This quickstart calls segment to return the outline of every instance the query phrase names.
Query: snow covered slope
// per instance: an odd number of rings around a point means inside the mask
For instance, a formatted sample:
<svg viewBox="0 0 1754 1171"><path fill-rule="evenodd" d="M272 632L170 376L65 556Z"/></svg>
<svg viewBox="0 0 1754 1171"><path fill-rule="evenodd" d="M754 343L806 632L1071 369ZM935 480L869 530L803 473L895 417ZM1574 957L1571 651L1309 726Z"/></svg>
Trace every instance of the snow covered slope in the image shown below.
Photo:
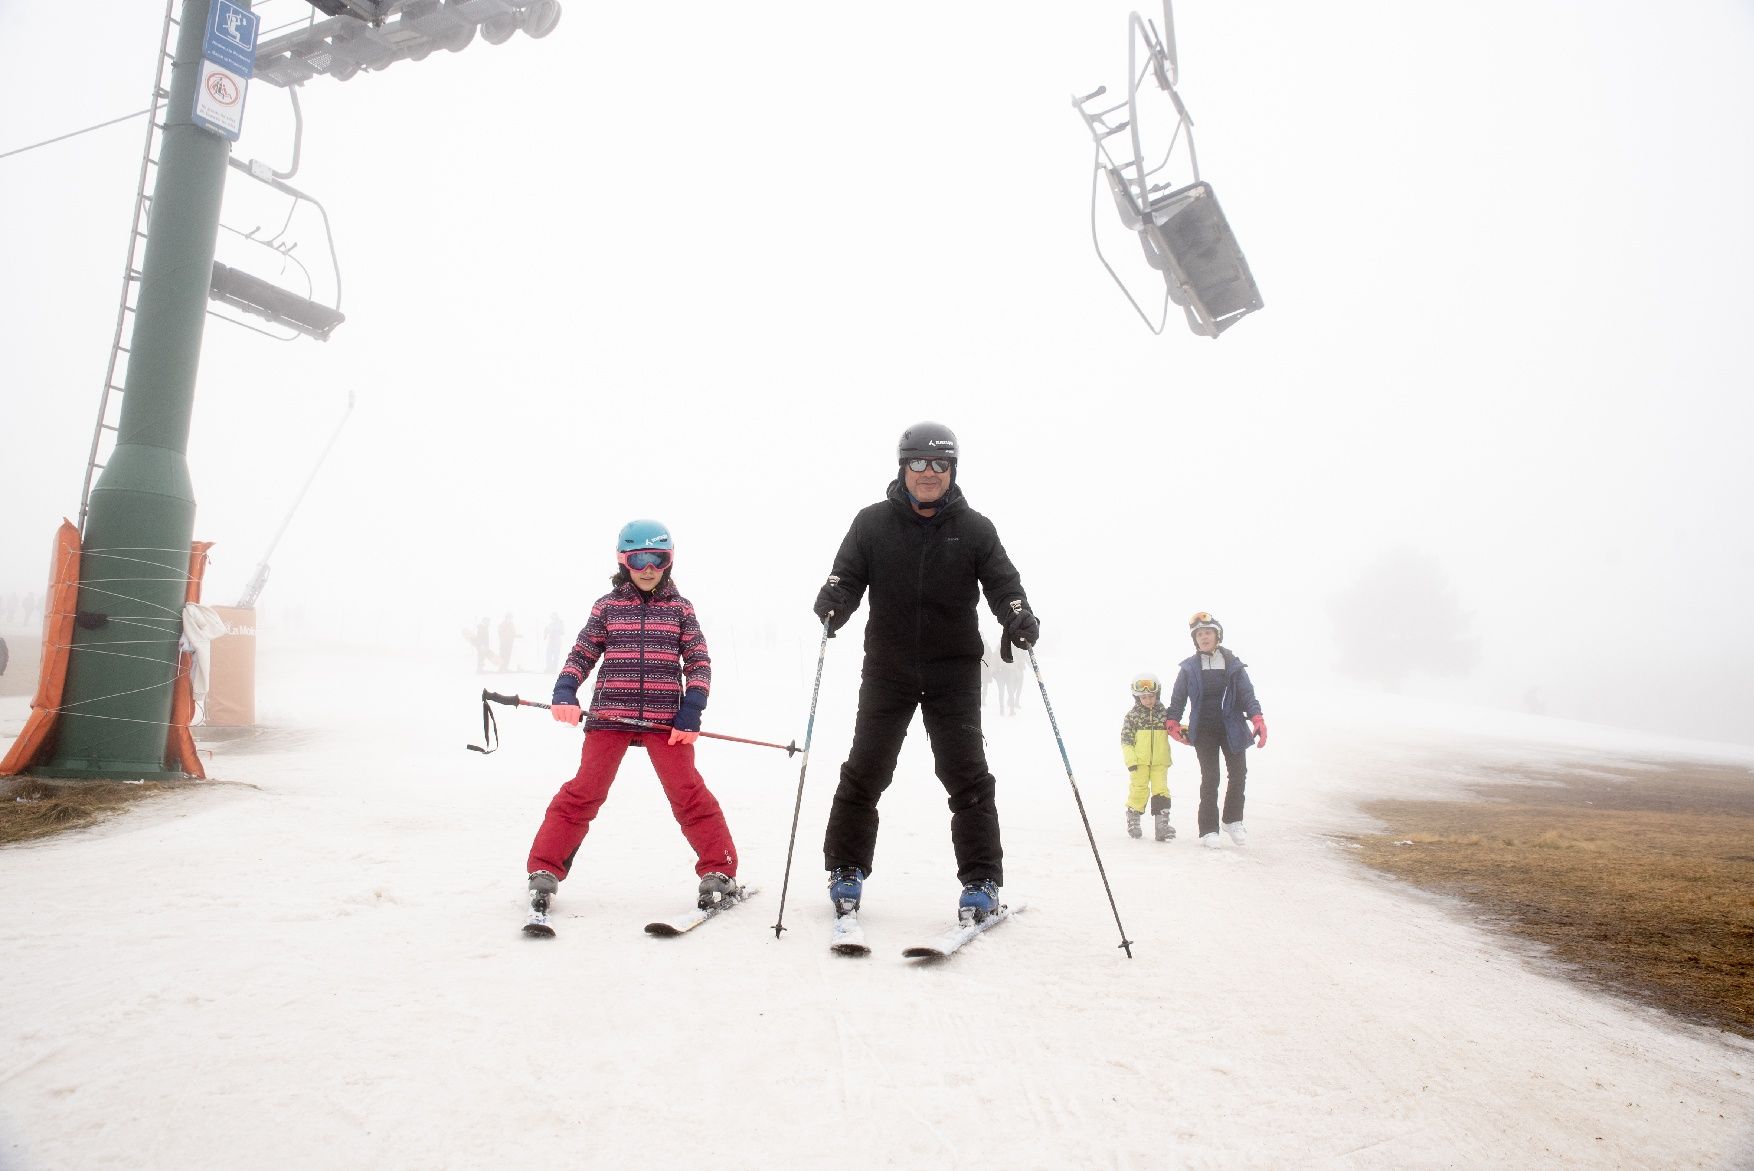
<svg viewBox="0 0 1754 1171"><path fill-rule="evenodd" d="M987 717L1007 842L1008 889L1030 898L1030 912L934 967L903 961L898 952L948 921L957 898L943 801L915 727L889 798L864 913L870 958L831 955L818 841L853 713L843 669L825 685L782 939L773 935L799 760L768 750L702 742L699 759L729 818L759 900L679 940L644 936L643 923L689 905L692 862L645 761L633 753L555 906L555 940L522 936L523 857L547 800L575 763L578 738L534 711L502 714L505 750L487 759L461 749L479 730L474 676L448 667L327 656L264 663L266 735L216 746L209 785L61 840L0 850L0 1168L503 1167L538 1161L575 1168L976 1167L1730 1167L1754 1165L1754 1047L1577 986L1473 923L1465 909L1372 876L1333 832L1362 826L1352 803L1376 791L1435 792L1442 779L1406 762L1442 749L1450 732L1410 730L1389 746L1332 712L1317 717L1278 701L1270 748L1252 755L1249 848L1196 849L1191 753L1170 772L1181 839L1168 845L1124 837L1113 687L1069 677L1053 695L1136 959L1126 960L1038 697L1014 718ZM724 688L707 728L781 741L802 733L808 679ZM545 698L546 679L493 684ZM16 731L23 707L7 700L0 732Z"/></svg>

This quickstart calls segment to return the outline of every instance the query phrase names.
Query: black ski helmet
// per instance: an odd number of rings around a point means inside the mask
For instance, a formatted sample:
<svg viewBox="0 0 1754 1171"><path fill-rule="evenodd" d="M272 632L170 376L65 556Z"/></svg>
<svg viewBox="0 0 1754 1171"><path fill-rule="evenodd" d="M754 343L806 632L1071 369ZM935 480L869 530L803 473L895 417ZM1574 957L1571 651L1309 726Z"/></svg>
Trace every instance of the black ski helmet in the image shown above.
<svg viewBox="0 0 1754 1171"><path fill-rule="evenodd" d="M916 458L947 458L954 464L958 456L958 445L954 433L945 425L930 421L922 421L911 426L903 432L898 443L898 462L904 462Z"/></svg>

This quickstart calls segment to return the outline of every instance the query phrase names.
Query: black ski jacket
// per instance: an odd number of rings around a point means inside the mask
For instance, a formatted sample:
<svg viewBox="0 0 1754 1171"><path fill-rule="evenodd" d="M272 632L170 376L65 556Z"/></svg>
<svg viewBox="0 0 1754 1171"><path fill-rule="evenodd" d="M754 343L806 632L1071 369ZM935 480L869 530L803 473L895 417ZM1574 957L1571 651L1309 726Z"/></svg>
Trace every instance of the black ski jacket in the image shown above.
<svg viewBox="0 0 1754 1171"><path fill-rule="evenodd" d="M871 605L865 633L864 674L918 687L928 684L936 666L979 663L983 649L976 606L983 589L990 609L1002 624L1011 615L1012 600L1027 602L1020 575L1009 559L990 520L968 506L959 486L953 484L933 518L921 518L912 509L899 479L890 483L884 500L858 512L834 559L833 573L852 598L853 610L868 591Z"/></svg>

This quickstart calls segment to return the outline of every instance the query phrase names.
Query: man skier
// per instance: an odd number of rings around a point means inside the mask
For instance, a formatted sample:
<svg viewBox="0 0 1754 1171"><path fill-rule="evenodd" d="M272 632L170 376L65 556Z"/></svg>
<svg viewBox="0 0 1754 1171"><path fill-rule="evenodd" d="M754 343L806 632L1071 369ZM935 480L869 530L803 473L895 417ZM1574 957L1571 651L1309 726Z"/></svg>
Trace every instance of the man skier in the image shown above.
<svg viewBox="0 0 1754 1171"><path fill-rule="evenodd" d="M949 796L952 841L962 889L957 911L963 920L982 921L999 907L999 888L1003 883L1002 850L994 778L987 767L981 725L981 640L976 609L980 590L1003 627L1001 657L1010 663L1012 647L1030 649L1039 635L1039 622L1030 610L1020 578L989 519L970 508L956 480L958 446L954 434L944 425L924 421L905 430L898 445L899 473L882 500L858 512L834 559L833 572L817 596L813 611L832 633L845 624L868 591L870 606L853 743L835 794L823 844L831 899L839 916L858 909L864 879L872 873L880 797L892 781L900 749L916 709L920 709L934 756L936 774Z"/></svg>

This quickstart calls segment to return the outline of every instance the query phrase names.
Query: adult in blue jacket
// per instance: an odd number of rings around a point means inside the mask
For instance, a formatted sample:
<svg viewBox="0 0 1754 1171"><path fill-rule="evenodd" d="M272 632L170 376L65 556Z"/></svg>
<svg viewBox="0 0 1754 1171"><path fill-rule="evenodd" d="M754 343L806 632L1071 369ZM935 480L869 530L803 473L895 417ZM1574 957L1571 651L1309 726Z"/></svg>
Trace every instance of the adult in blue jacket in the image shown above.
<svg viewBox="0 0 1754 1171"><path fill-rule="evenodd" d="M1182 661L1170 701L1165 727L1171 738L1195 748L1201 771L1198 829L1202 846L1219 848L1220 811L1218 806L1219 756L1223 757L1227 782L1222 813L1222 827L1237 845L1245 845L1244 805L1247 770L1246 751L1252 742L1264 748L1268 731L1245 664L1222 643L1223 627L1209 612L1201 611L1190 618L1190 631L1197 653ZM1190 711L1185 729L1181 721L1184 708Z"/></svg>

